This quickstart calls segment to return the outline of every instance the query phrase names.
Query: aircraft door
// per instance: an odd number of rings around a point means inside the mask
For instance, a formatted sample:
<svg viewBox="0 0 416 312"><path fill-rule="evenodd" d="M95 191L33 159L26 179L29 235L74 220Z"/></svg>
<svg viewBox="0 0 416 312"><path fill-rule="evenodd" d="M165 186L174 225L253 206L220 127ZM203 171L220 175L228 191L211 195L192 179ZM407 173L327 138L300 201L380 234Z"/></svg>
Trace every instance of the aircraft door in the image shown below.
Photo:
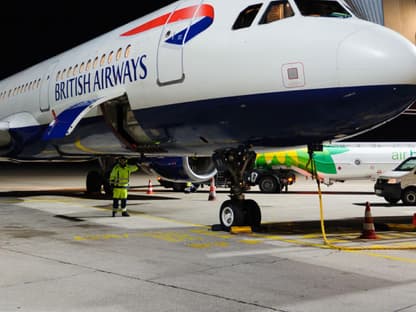
<svg viewBox="0 0 416 312"><path fill-rule="evenodd" d="M203 1L204 0L192 0L186 2L187 6L184 8L179 6L171 13L164 26L161 35L159 43L157 59L157 73L158 77L157 81L159 85L163 85L182 82L185 78L183 68L183 49L187 33L196 14Z"/></svg>
<svg viewBox="0 0 416 312"><path fill-rule="evenodd" d="M50 108L50 94L49 96L50 87L53 82L52 72L53 72L58 63L59 62L54 62L49 66L47 70L43 75L41 79L41 84L39 96L39 103L40 111L45 112L43 111L48 111Z"/></svg>

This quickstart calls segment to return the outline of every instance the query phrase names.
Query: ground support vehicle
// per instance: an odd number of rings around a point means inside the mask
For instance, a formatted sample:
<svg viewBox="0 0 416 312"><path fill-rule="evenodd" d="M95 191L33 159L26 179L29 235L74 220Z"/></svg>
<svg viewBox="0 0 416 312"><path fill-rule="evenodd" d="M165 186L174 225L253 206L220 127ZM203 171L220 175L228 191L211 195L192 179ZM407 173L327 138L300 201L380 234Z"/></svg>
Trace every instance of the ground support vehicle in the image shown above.
<svg viewBox="0 0 416 312"><path fill-rule="evenodd" d="M379 176L374 186L375 194L384 198L388 203L395 204L401 200L406 205L416 205L416 157L409 157L401 163L394 169Z"/></svg>

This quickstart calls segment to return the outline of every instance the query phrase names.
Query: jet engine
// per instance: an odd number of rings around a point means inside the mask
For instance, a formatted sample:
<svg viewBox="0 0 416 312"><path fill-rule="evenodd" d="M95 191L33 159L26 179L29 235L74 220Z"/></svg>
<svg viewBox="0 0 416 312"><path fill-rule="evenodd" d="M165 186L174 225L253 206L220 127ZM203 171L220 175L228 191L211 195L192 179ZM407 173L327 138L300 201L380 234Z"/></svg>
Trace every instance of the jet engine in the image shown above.
<svg viewBox="0 0 416 312"><path fill-rule="evenodd" d="M182 157L152 157L148 158L151 168L164 179L177 182L193 182L198 183L208 181L217 174L217 171L211 157L196 157L184 156Z"/></svg>

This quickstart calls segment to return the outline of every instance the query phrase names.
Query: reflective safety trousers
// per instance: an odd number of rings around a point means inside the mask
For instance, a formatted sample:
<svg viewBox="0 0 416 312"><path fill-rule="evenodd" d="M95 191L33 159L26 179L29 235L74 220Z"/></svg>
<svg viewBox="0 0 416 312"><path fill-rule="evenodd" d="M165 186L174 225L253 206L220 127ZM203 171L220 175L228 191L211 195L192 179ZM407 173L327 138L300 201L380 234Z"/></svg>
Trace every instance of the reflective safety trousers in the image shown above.
<svg viewBox="0 0 416 312"><path fill-rule="evenodd" d="M138 167L135 165L127 165L123 167L118 164L112 169L110 176L110 184L114 185L113 192L113 198L122 199L127 199L129 182L131 173L137 171Z"/></svg>

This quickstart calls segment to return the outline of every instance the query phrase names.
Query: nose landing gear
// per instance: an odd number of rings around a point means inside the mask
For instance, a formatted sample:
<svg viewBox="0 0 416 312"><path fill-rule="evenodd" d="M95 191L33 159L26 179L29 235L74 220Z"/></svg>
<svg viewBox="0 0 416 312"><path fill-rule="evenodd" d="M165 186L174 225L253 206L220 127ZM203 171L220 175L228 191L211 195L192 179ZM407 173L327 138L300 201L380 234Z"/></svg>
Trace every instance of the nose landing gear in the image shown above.
<svg viewBox="0 0 416 312"><path fill-rule="evenodd" d="M240 226L247 225L256 228L260 226L261 220L261 212L257 203L253 200L249 199L245 199L244 193L249 187L244 178L244 173L248 170L253 169L256 157L256 153L251 151L246 147L242 146L237 148L232 148L219 150L214 153L213 158L217 168L229 173L231 182L230 199L223 202L220 208L219 215L220 223L227 231L233 226Z"/></svg>

